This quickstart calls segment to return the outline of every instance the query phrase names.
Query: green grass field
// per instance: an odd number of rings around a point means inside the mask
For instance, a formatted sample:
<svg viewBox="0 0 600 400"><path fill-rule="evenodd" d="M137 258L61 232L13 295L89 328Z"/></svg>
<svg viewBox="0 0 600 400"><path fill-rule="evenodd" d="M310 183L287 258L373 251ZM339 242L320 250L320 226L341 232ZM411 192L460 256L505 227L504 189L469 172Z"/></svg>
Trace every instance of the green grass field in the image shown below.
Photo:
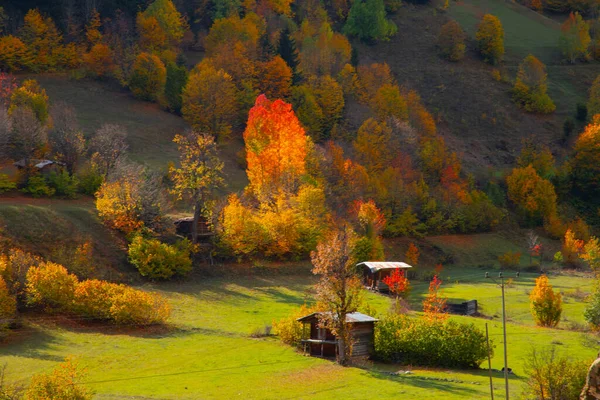
<svg viewBox="0 0 600 400"><path fill-rule="evenodd" d="M341 368L330 361L307 357L280 343L273 337L255 339L249 336L252 331L286 315L304 302L311 301L314 278L307 271L296 275L278 274L268 276L252 275L145 286L149 290L157 290L169 298L174 309L170 329L142 331L86 324L80 321L28 315L21 331L0 348L0 363L7 363L7 381L25 384L32 374L47 371L68 355L74 355L89 372L85 382L95 390L98 399L147 398L269 398L351 398L382 397L473 399L486 398L488 391L486 371L429 370L396 365L373 364L359 368ZM556 346L560 351L584 359L590 359L597 353L597 338L584 333L534 327L528 312L527 292L531 287L534 275L525 275L506 291L509 320L509 363L517 375L511 378L513 394L517 395L521 390L524 360L532 347ZM463 269L449 268L443 274L457 277L446 281L443 292L451 299L477 299L489 319L454 317L483 327L487 321L496 346L493 368L498 369L502 366L502 343L499 307L500 291L494 283L481 278L480 270L473 268ZM589 279L563 276L550 279L562 291L575 289L589 290ZM582 303L569 298L565 306L565 318L581 322ZM366 300L382 315L389 309L389 298L369 293ZM416 309L426 290L427 283L415 281L411 299ZM500 373L494 372L497 399L501 397L502 381ZM409 368L414 372L410 375L393 376L388 373Z"/></svg>

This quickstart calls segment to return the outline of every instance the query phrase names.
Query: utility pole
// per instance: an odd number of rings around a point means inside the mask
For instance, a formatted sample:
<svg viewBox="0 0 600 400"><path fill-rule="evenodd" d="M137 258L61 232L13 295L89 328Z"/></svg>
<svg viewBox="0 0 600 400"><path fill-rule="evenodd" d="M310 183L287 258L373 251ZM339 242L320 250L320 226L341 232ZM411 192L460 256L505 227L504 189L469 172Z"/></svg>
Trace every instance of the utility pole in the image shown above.
<svg viewBox="0 0 600 400"><path fill-rule="evenodd" d="M509 385L508 368L507 345L506 319L505 296L505 292L504 288L505 284L504 282L503 273L499 271L500 285L492 278L492 279L497 285L501 287L502 299L502 316L503 322L504 354L504 372L505 384L506 400L509 400ZM489 274L486 271L485 278L491 278ZM515 276L518 278L520 274L518 271Z"/></svg>
<svg viewBox="0 0 600 400"><path fill-rule="evenodd" d="M485 325L486 327L486 336L487 348L488 364L488 368L490 384L490 390L491 400L494 400L493 383L492 377L490 348L489 339L488 325L487 321Z"/></svg>

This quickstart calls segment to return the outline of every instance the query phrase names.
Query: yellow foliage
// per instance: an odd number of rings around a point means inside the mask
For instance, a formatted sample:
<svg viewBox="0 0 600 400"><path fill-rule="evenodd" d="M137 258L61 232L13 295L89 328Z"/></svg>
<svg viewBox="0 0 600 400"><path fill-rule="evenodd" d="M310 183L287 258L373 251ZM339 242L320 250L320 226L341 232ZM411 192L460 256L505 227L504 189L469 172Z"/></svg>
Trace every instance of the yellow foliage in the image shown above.
<svg viewBox="0 0 600 400"><path fill-rule="evenodd" d="M85 370L81 370L78 365L72 358L68 357L64 362L60 364L49 374L38 374L33 376L29 387L25 395L25 400L91 400L93 396L91 391L80 383L85 376Z"/></svg>
<svg viewBox="0 0 600 400"><path fill-rule="evenodd" d="M490 14L485 14L478 27L476 34L476 39L478 44L479 50L486 61L495 64L502 60L504 53L504 31L500 20L496 17Z"/></svg>
<svg viewBox="0 0 600 400"><path fill-rule="evenodd" d="M559 293L555 293L546 275L543 275L536 279L536 283L534 288L530 294L530 299L531 311L537 325L547 327L556 327L559 323L562 312L562 295Z"/></svg>
<svg viewBox="0 0 600 400"><path fill-rule="evenodd" d="M28 67L30 60L27 47L19 38L9 35L7 36L0 37L0 69L7 70L10 72L16 72Z"/></svg>
<svg viewBox="0 0 600 400"><path fill-rule="evenodd" d="M96 77L102 77L110 74L114 67L114 63L112 51L108 45L101 43L93 45L93 46L88 53L84 54L83 61L87 70Z"/></svg>
<svg viewBox="0 0 600 400"><path fill-rule="evenodd" d="M127 180L122 180L124 181L104 182L96 195L96 207L100 217L110 226L115 229L128 233L138 230L144 225L140 218L140 205L135 192L134 182Z"/></svg>
<svg viewBox="0 0 600 400"><path fill-rule="evenodd" d="M50 262L46 262L37 267L33 266L28 270L27 275L26 291L28 299L28 303L35 305L42 305L64 310L71 310L75 289L78 283L78 279L75 275L69 274L64 266Z"/></svg>

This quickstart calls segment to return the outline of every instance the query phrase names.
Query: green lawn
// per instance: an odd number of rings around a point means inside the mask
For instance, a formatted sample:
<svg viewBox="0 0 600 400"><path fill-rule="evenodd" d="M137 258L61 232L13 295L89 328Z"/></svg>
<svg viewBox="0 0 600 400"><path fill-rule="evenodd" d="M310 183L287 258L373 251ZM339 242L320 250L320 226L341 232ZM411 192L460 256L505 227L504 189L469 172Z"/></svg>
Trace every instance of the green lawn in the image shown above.
<svg viewBox="0 0 600 400"><path fill-rule="evenodd" d="M474 399L486 398L488 389L486 371L454 371L411 368L414 374L394 376L387 373L408 368L403 366L375 364L360 368L341 368L329 361L307 357L280 343L273 337L255 339L248 336L250 332L288 314L296 307L311 299L313 278L308 272L296 275L248 276L204 279L183 283L169 283L145 288L159 291L169 297L173 306L171 330L142 332L103 326L91 326L71 321L56 324L28 315L22 333L0 348L0 363L7 363L7 381L25 384L32 374L49 370L67 355L75 355L88 371L86 381L100 399L145 398L328 398L364 398L376 396L382 398L420 398ZM532 347L555 345L562 351L586 360L596 354L597 339L582 333L534 327L527 312L527 294L534 276L526 275L507 291L509 315L509 361L517 376L511 378L514 395L520 392L524 360ZM454 317L483 326L487 321L497 348L492 367L498 370L502 365L501 325L498 311L500 290L492 283L481 279L477 268L458 272L450 269L443 273L463 277L456 283L446 282L444 292L451 299L478 299L482 308L493 319ZM590 288L585 278L561 277L551 280L561 291L577 287ZM382 315L389 309L389 298L369 293L367 299ZM569 301L565 307L565 317L580 321L581 305ZM411 301L417 306L426 289L426 283L415 281ZM494 372L496 395L501 398L502 381L500 373Z"/></svg>

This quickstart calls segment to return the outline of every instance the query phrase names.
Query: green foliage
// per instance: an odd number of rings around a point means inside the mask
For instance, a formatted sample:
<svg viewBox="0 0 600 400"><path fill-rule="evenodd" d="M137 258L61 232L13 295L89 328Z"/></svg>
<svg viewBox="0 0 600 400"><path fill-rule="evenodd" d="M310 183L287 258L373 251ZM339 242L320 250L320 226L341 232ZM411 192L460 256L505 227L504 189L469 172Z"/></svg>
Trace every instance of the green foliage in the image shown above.
<svg viewBox="0 0 600 400"><path fill-rule="evenodd" d="M136 235L129 246L128 254L130 262L137 268L141 275L153 279L168 279L176 275L185 275L191 271L192 267L192 261L190 256L193 246L187 239L179 241L174 245L170 245L162 242L156 239L147 239L140 235Z"/></svg>
<svg viewBox="0 0 600 400"><path fill-rule="evenodd" d="M233 14L238 15L242 7L242 0L214 0L213 16L213 20L217 20L219 19L226 18Z"/></svg>
<svg viewBox="0 0 600 400"><path fill-rule="evenodd" d="M167 66L166 73L165 96L169 109L175 112L180 113L182 106L182 93L187 81L187 70L185 66L179 66L174 63L169 63Z"/></svg>
<svg viewBox="0 0 600 400"><path fill-rule="evenodd" d="M477 368L487 358L488 352L485 333L473 324L460 323L451 319L444 321L430 321L423 319L410 318L402 315L391 314L380 320L375 329L375 350L377 357L387 362L399 362L403 364L455 368Z"/></svg>
<svg viewBox="0 0 600 400"><path fill-rule="evenodd" d="M94 196L101 186L104 181L104 177L95 166L89 166L82 170L76 175L78 183L78 191L83 194L90 196Z"/></svg>
<svg viewBox="0 0 600 400"><path fill-rule="evenodd" d="M76 197L79 183L76 176L72 176L65 170L59 172L53 172L49 175L47 180L49 187L55 190L55 195L60 197L71 198L71 199Z"/></svg>
<svg viewBox="0 0 600 400"><path fill-rule="evenodd" d="M594 286L594 290L587 299L587 304L584 313L584 317L587 323L596 330L600 328L600 286L597 281Z"/></svg>
<svg viewBox="0 0 600 400"><path fill-rule="evenodd" d="M13 190L17 187L15 182L11 180L7 174L0 174L0 194L3 193Z"/></svg>
<svg viewBox="0 0 600 400"><path fill-rule="evenodd" d="M32 79L29 79L24 81L22 85L17 89L13 91L10 102L9 113L11 113L19 107L28 107L33 112L40 123L45 124L48 119L49 114L48 101L48 97L45 90L38 83L38 82Z"/></svg>
<svg viewBox="0 0 600 400"><path fill-rule="evenodd" d="M161 94L165 87L167 71L162 61L155 55L147 53L140 53L137 57L133 65L133 69L129 81L129 87L135 96L144 100L155 100Z"/></svg>
<svg viewBox="0 0 600 400"><path fill-rule="evenodd" d="M588 49L591 39L589 32L589 25L578 12L574 13L571 13L561 27L561 31L562 31L559 43L563 57L570 62L573 63L578 59L587 59L589 56L589 51Z"/></svg>
<svg viewBox="0 0 600 400"><path fill-rule="evenodd" d="M375 261L384 260L384 252L383 245L379 237L373 237L363 236L355 241L353 252L353 255L357 263L367 261Z"/></svg>
<svg viewBox="0 0 600 400"><path fill-rule="evenodd" d="M344 33L357 37L362 40L367 41L387 40L397 32L397 28L395 24L386 18L385 6L383 0L356 0L352 3L346 23L343 29Z"/></svg>
<svg viewBox="0 0 600 400"><path fill-rule="evenodd" d="M588 114L592 117L600 113L600 74L594 81L591 87L590 87L588 103L584 113L583 107L587 105L583 104L578 104L577 107L578 120L582 121L586 121ZM581 106L581 111L579 110Z"/></svg>
<svg viewBox="0 0 600 400"><path fill-rule="evenodd" d="M55 194L56 190L48 185L44 177L40 175L35 175L28 178L27 185L23 188L23 192L27 193L36 198L45 197L51 197Z"/></svg>
<svg viewBox="0 0 600 400"><path fill-rule="evenodd" d="M547 76L545 65L535 57L529 54L520 65L515 84L512 90L513 100L527 112L546 114L554 112L556 108L553 102L547 93L547 86L546 82Z"/></svg>

